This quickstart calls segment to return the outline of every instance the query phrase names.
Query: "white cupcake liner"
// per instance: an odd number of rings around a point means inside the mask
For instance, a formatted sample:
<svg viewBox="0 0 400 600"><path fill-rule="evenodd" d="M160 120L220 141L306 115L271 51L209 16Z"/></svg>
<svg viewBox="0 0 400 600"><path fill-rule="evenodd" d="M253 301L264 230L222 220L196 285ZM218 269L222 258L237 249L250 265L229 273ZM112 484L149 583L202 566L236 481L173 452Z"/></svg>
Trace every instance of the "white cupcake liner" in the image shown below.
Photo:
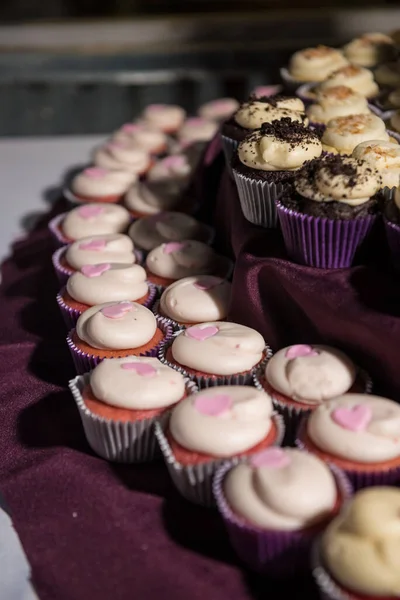
<svg viewBox="0 0 400 600"><path fill-rule="evenodd" d="M229 174L233 179L233 174L231 164L232 159L235 152L238 147L239 142L221 134L221 141L224 155L225 159L225 163Z"/></svg>
<svg viewBox="0 0 400 600"><path fill-rule="evenodd" d="M351 595L341 588L339 586L332 578L323 565L321 554L321 538L317 538L314 543L311 550L311 563L312 575L319 592L319 596L321 600L351 600L357 595L351 594Z"/></svg>
<svg viewBox="0 0 400 600"><path fill-rule="evenodd" d="M83 399L82 394L84 387L90 383L90 372L76 377L69 382L69 387L77 405L87 440L89 444L96 454L109 461L121 463L138 463L152 461L161 455L154 431L154 424L157 418L162 424L167 417L168 409L157 417L130 422L114 421L90 412ZM186 391L189 396L198 390L193 382L185 380Z"/></svg>
<svg viewBox="0 0 400 600"><path fill-rule="evenodd" d="M171 478L174 484L182 496L191 502L209 507L215 505L215 501L213 493L213 478L217 470L223 465L228 465L232 466L246 459L247 456L237 456L230 458L223 458L208 462L194 465L183 465L176 460L167 438L164 432L168 424L168 420L162 423L160 420L155 423L155 433L162 453ZM284 426L283 419L277 414L272 417L277 429L277 436L271 447L280 445L284 436Z"/></svg>

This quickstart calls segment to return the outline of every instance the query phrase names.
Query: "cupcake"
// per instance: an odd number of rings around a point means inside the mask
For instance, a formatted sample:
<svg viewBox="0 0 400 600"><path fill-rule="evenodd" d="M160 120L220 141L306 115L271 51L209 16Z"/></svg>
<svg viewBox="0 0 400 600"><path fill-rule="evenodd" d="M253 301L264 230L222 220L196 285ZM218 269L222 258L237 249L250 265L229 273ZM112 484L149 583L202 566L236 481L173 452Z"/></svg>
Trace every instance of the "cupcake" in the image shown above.
<svg viewBox="0 0 400 600"><path fill-rule="evenodd" d="M252 383L252 376L254 371L271 352L265 344L263 337L254 329L234 323L220 321L216 322L208 322L190 327L179 333L170 345L164 345L159 354L159 359L191 378L202 388L223 385L244 385Z"/></svg>
<svg viewBox="0 0 400 600"><path fill-rule="evenodd" d="M146 259L146 269L149 281L154 284L162 288L167 287L175 281L189 276L211 274L219 275L222 277L228 277L232 269L232 262L228 259L215 253L215 251L208 245L202 242L195 240L186 240L179 242L168 242L160 245L149 252Z"/></svg>
<svg viewBox="0 0 400 600"><path fill-rule="evenodd" d="M392 196L392 190L398 186L400 181L400 145L396 143L372 140L361 143L354 148L352 155L356 159L365 161L373 168L378 170L382 180L382 186L386 192L387 197Z"/></svg>
<svg viewBox="0 0 400 600"><path fill-rule="evenodd" d="M174 327L184 327L206 322L225 320L228 314L231 296L231 284L221 277L209 276L203 276L187 277L174 282L165 289L158 304L153 309L163 317L167 318Z"/></svg>
<svg viewBox="0 0 400 600"><path fill-rule="evenodd" d="M290 448L268 448L248 457L237 466L225 465L219 469L214 480L214 491L219 511L224 521L232 546L243 561L250 568L272 576L289 575L307 570L310 548L317 535L336 515L351 493L351 486L342 472L325 464L313 455Z"/></svg>
<svg viewBox="0 0 400 600"><path fill-rule="evenodd" d="M281 68L281 77L286 87L292 91L294 91L303 83L320 82L324 80L334 71L344 66L348 65L348 61L340 50L322 45L316 47L303 49L294 53L289 62L288 68Z"/></svg>
<svg viewBox="0 0 400 600"><path fill-rule="evenodd" d="M233 98L221 98L214 100L210 101L200 106L198 110L198 114L201 118L205 119L219 123L227 119L236 111L239 106L239 104L237 100Z"/></svg>
<svg viewBox="0 0 400 600"><path fill-rule="evenodd" d="M84 311L77 320L76 329L71 330L66 339L78 374L84 373L93 368L105 358L120 358L132 355L139 356L156 356L160 348L172 336L172 329L164 323L162 319L157 319L149 309L138 303L126 300L119 302L108 302L93 306Z"/></svg>
<svg viewBox="0 0 400 600"><path fill-rule="evenodd" d="M218 124L211 120L201 117L191 117L186 120L178 131L177 136L178 141L185 144L200 143L206 143L214 137L218 129Z"/></svg>
<svg viewBox="0 0 400 600"><path fill-rule="evenodd" d="M354 148L362 142L371 140L388 141L392 141L386 128L384 121L374 114L359 114L333 118L335 119L329 120L321 140L325 151L333 153L346 154L351 154Z"/></svg>
<svg viewBox="0 0 400 600"><path fill-rule="evenodd" d="M181 494L192 502L207 505L213 504L212 487L212 479L218 467L222 464L234 464L244 457L260 450L279 444L282 438L283 426L281 419L273 414L272 404L268 395L249 386L224 386L211 390L204 390L188 397L174 407L166 423L156 423L156 434L168 469L172 479Z"/></svg>
<svg viewBox="0 0 400 600"><path fill-rule="evenodd" d="M317 135L299 123L295 123L286 118L279 121L275 121L271 124L265 124L258 130L246 137L239 145L237 153L234 157L232 163L233 172L243 213L247 220L255 224L267 227L275 227L277 223L276 200L283 194L289 190L294 178L294 174L305 162L321 155L322 145Z"/></svg>
<svg viewBox="0 0 400 600"><path fill-rule="evenodd" d="M189 239L204 241L209 243L212 233L211 228L201 223L190 216L182 213L174 212L165 212L149 217L144 217L135 221L131 226L129 230L129 235L135 244L144 250L149 251L160 245L171 241L178 242Z"/></svg>
<svg viewBox="0 0 400 600"><path fill-rule="evenodd" d="M109 234L107 235L96 235L78 240L67 246L56 251L53 256L53 264L57 276L62 284L66 283L67 278L75 272L80 270L84 265L95 265L103 263L118 263L128 265L135 264L141 255L135 251L133 243L129 236L122 234Z"/></svg>
<svg viewBox="0 0 400 600"><path fill-rule="evenodd" d="M49 228L57 244L61 246L92 235L115 234L126 231L131 221L130 213L120 205L114 204L91 203L83 205L55 217L49 222Z"/></svg>
<svg viewBox="0 0 400 600"><path fill-rule="evenodd" d="M168 148L168 137L161 130L143 124L135 123L126 123L112 135L112 141L123 142L127 142L144 150L151 155L159 155L165 153Z"/></svg>
<svg viewBox="0 0 400 600"><path fill-rule="evenodd" d="M312 557L313 574L321 596L327 600L394 600L400 596L399 553L398 548L400 539L398 525L400 509L400 490L392 487L379 487L358 491L336 518L331 522L314 547Z"/></svg>
<svg viewBox="0 0 400 600"><path fill-rule="evenodd" d="M400 62L397 61L385 63L380 65L375 69L374 74L375 79L379 86L383 90L392 88L392 89L396 88L400 86Z"/></svg>
<svg viewBox="0 0 400 600"><path fill-rule="evenodd" d="M395 45L393 39L388 35L381 33L366 33L361 36L352 40L342 48L345 56L352 64L364 67L373 68L380 64L394 59L396 55Z"/></svg>
<svg viewBox="0 0 400 600"><path fill-rule="evenodd" d="M392 260L393 264L396 269L400 269L400 189L398 186L387 200L384 209L384 222L387 239L392 256Z"/></svg>
<svg viewBox="0 0 400 600"><path fill-rule="evenodd" d="M311 123L325 124L336 117L340 117L357 114L370 114L370 109L368 105L367 100L364 96L345 86L335 86L324 89L319 89L316 93L316 103L312 104L306 109L306 113Z"/></svg>
<svg viewBox="0 0 400 600"><path fill-rule="evenodd" d="M128 190L124 199L124 205L129 211L131 216L136 219L146 216L156 215L161 212L175 208L181 201L179 193L169 193L165 186L161 185L153 185L140 182L135 182Z"/></svg>
<svg viewBox="0 0 400 600"><path fill-rule="evenodd" d="M176 196L182 193L188 186L193 170L188 158L185 154L175 154L156 161L149 171L146 178L146 182L161 193L167 194L171 196Z"/></svg>
<svg viewBox="0 0 400 600"><path fill-rule="evenodd" d="M337 70L332 73L318 86L318 90L325 90L330 87L345 86L366 97L367 98L373 98L378 95L379 89L377 84L374 80L374 76L370 70L356 65L348 65Z"/></svg>
<svg viewBox="0 0 400 600"><path fill-rule="evenodd" d="M350 391L356 393L370 393L372 386L369 377L362 371L356 368L353 362L343 352L328 346L299 344L283 348L273 355L261 372L253 374L256 388L265 390L271 397L275 407L284 416L286 427L287 443L293 442L301 418L309 414L325 401Z"/></svg>
<svg viewBox="0 0 400 600"><path fill-rule="evenodd" d="M356 251L371 230L379 207L377 192L381 189L382 181L379 173L366 162L349 157L329 155L310 162L297 175L294 182L294 193L282 197L278 203L277 208L286 250L290 258L300 264L327 269L348 267L352 264Z"/></svg>
<svg viewBox="0 0 400 600"><path fill-rule="evenodd" d="M150 155L146 150L126 140L121 140L117 141L111 141L98 148L94 153L93 159L95 166L112 170L124 170L139 176L144 175L149 169L152 163Z"/></svg>
<svg viewBox="0 0 400 600"><path fill-rule="evenodd" d="M394 484L400 482L400 406L395 402L378 396L350 393L327 401L316 408L308 417L300 427L297 442L299 446L342 469L349 477L356 489L378 485Z"/></svg>
<svg viewBox="0 0 400 600"><path fill-rule="evenodd" d="M281 95L283 91L283 86L279 84L274 85L261 85L254 87L250 95L255 98L259 98L266 97Z"/></svg>
<svg viewBox="0 0 400 600"><path fill-rule="evenodd" d="M101 263L85 265L69 277L66 285L57 296L57 300L65 321L69 328L74 327L79 316L86 310L92 306L109 302L122 301L127 299L151 308L155 300L156 292L154 286L149 286L146 280L147 276L144 268L136 264L130 265L114 263Z"/></svg>
<svg viewBox="0 0 400 600"><path fill-rule="evenodd" d="M186 111L181 107L176 105L160 104L149 104L144 110L141 117L141 120L145 125L153 127L165 133L170 134L176 133L183 123L186 116Z"/></svg>
<svg viewBox="0 0 400 600"><path fill-rule="evenodd" d="M65 197L72 202L77 203L87 203L91 202L114 203L118 202L132 183L136 180L137 176L133 173L125 170L110 170L105 168L95 167L89 167L77 175L73 178L69 187L63 191Z"/></svg>
<svg viewBox="0 0 400 600"><path fill-rule="evenodd" d="M70 381L69 385L78 408L88 443L97 454L108 460L116 462L132 463L149 461L159 456L159 449L154 433L154 423L157 418L163 422L169 409L190 394L197 391L194 384L184 379L182 375L164 365L157 358L147 357L127 356L123 358L106 359L96 366L93 371Z"/></svg>

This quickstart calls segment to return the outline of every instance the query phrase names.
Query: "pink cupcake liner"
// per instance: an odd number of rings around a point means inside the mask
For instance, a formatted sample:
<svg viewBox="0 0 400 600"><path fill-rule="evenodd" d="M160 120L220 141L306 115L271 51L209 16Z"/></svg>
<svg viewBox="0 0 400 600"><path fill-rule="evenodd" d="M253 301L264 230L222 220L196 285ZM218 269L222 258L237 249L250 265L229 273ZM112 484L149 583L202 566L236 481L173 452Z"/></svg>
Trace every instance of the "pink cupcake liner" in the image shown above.
<svg viewBox="0 0 400 600"><path fill-rule="evenodd" d="M225 458L219 459L205 463L193 465L184 465L178 462L174 455L165 433L168 422L162 423L159 421L155 423L155 433L170 476L175 486L183 497L196 504L210 507L215 505L215 500L213 492L213 478L218 469L223 465L230 467L246 459L246 456L237 456L230 458ZM284 426L283 419L278 415L273 415L273 421L277 428L277 438L271 446L280 446L284 435Z"/></svg>
<svg viewBox="0 0 400 600"><path fill-rule="evenodd" d="M357 596L356 594L351 594L340 587L332 578L324 567L321 554L321 541L318 537L312 545L311 554L311 563L312 575L319 592L319 596L321 600L356 600Z"/></svg>
<svg viewBox="0 0 400 600"><path fill-rule="evenodd" d="M66 323L68 330L74 328L79 317L83 311L73 308L66 304L63 299L63 295L65 291L65 288L62 288L55 298L60 309L65 323ZM154 285L148 284L148 297L142 305L147 308L151 310L156 299L157 295L157 291Z"/></svg>
<svg viewBox="0 0 400 600"><path fill-rule="evenodd" d="M290 575L303 571L307 573L308 567L310 550L314 539L318 533L315 529L308 531L286 531L264 530L247 522L233 512L228 503L224 491L223 484L225 477L233 465L223 465L217 472L214 479L213 490L218 509L226 527L231 544L239 557L252 569L258 572L275 576ZM335 478L340 496L344 503L352 494L352 487L346 475L339 469L333 465L328 465Z"/></svg>
<svg viewBox="0 0 400 600"><path fill-rule="evenodd" d="M274 407L284 419L286 433L284 443L287 445L294 445L299 427L303 418L312 413L312 409L303 408L284 403L274 396L272 392L270 393ZM358 369L357 376L361 378L365 386L363 393L368 394L372 393L373 384L371 379L367 372L362 369ZM262 381L264 377L264 370L262 371L258 370L253 373L253 381L255 386L258 390L265 391Z"/></svg>
<svg viewBox="0 0 400 600"><path fill-rule="evenodd" d="M91 370L104 359L98 356L84 352L77 347L73 341L73 337L74 329L68 333L68 335L66 339L74 364L77 374L83 374ZM138 356L157 357L159 351L162 346L170 341L173 335L173 331L171 327L165 323L163 319L157 318L157 326L160 328L164 335L164 339L153 348L137 355Z"/></svg>
<svg viewBox="0 0 400 600"><path fill-rule="evenodd" d="M225 159L225 163L229 174L233 179L233 174L231 166L231 162L234 154L237 148L238 148L239 142L221 134L221 139L223 151Z"/></svg>
<svg viewBox="0 0 400 600"><path fill-rule="evenodd" d="M157 418L161 423L167 419L168 409L157 417L131 422L114 421L95 414L90 411L83 400L82 393L85 386L89 384L91 374L87 373L76 377L69 382L69 387L78 408L87 440L89 444L96 454L109 461L121 463L135 463L148 462L160 457L160 451L154 431L154 424ZM186 392L189 396L198 390L193 382L185 380Z"/></svg>
<svg viewBox="0 0 400 600"><path fill-rule="evenodd" d="M358 248L367 236L375 222L376 216L372 215L351 220L331 219L316 217L299 213L285 207L278 201L277 210L287 253L292 260L298 263L314 267L327 269L344 268L351 266L356 252Z"/></svg>
<svg viewBox="0 0 400 600"><path fill-rule="evenodd" d="M352 485L355 491L368 487L395 485L400 484L400 466L394 468L373 472L364 472L360 470L340 469L345 473ZM308 449L306 445L303 441L307 419L305 418L301 420L301 421L299 426L295 443L298 448L307 452L312 453L312 450ZM330 460L334 465L334 457Z"/></svg>
<svg viewBox="0 0 400 600"><path fill-rule="evenodd" d="M400 225L397 224L390 221L384 217L383 219L387 241L391 252L392 261L395 268L398 270L400 269Z"/></svg>
<svg viewBox="0 0 400 600"><path fill-rule="evenodd" d="M63 235L60 229L60 226L67 213L65 212L54 217L50 221L48 225L50 232L55 243L56 247L62 247L72 242Z"/></svg>

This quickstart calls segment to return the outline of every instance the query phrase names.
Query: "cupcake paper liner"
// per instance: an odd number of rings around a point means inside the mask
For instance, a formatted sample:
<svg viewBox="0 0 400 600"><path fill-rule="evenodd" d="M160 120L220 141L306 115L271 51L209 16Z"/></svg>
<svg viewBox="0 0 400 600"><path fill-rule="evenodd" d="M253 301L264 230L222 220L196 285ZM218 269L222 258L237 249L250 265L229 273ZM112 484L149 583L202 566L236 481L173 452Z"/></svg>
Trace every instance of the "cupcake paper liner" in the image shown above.
<svg viewBox="0 0 400 600"><path fill-rule="evenodd" d="M158 443L154 433L154 423L157 418L162 424L167 418L168 410L157 417L136 421L124 422L111 420L95 414L90 411L83 400L82 391L90 380L90 374L87 373L76 377L69 382L69 387L77 405L87 440L94 452L108 461L123 463L134 463L145 462L153 460L161 455ZM188 380L185 382L187 395L197 392L196 385Z"/></svg>
<svg viewBox="0 0 400 600"><path fill-rule="evenodd" d="M63 235L60 229L60 225L67 214L68 213L64 212L54 217L50 221L48 225L50 232L55 243L56 247L62 247L69 244L71 241Z"/></svg>
<svg viewBox="0 0 400 600"><path fill-rule="evenodd" d="M394 200L394 195L397 188L395 187L391 187L385 186L385 187L381 189L382 196L384 201L387 202L393 200Z"/></svg>
<svg viewBox="0 0 400 600"><path fill-rule="evenodd" d="M237 188L243 214L247 220L254 224L269 228L276 228L278 223L276 201L286 192L290 190L290 185L279 183L277 184L253 179L243 175L234 169L233 173Z"/></svg>
<svg viewBox="0 0 400 600"><path fill-rule="evenodd" d="M200 464L192 465L184 465L178 462L175 457L164 431L168 423L162 423L159 421L155 423L155 433L168 470L174 484L182 496L191 502L209 507L215 505L215 500L213 492L213 479L215 474L221 465L227 465L229 468L238 463L245 460L246 456L238 456L230 458L223 458ZM279 446L284 436L284 426L283 419L278 415L274 415L273 419L277 429L277 437L275 441L271 446Z"/></svg>
<svg viewBox="0 0 400 600"><path fill-rule="evenodd" d="M221 134L221 140L227 169L231 177L233 178L233 174L231 166L231 162L235 151L238 148L239 142Z"/></svg>
<svg viewBox="0 0 400 600"><path fill-rule="evenodd" d="M75 327L77 321L79 317L83 311L70 307L63 299L63 295L65 291L65 287L57 294L56 299L57 303L61 311L64 320L68 328L68 330ZM157 295L157 289L152 284L148 284L148 297L142 305L147 308L151 310L156 299Z"/></svg>
<svg viewBox="0 0 400 600"><path fill-rule="evenodd" d="M400 270L400 225L397 224L390 221L384 217L383 220L384 223L387 241L391 252L392 260L394 267L398 270Z"/></svg>
<svg viewBox="0 0 400 600"><path fill-rule="evenodd" d="M91 370L104 359L98 356L84 352L77 347L73 341L72 336L75 330L74 329L69 332L66 340L72 357L77 374L83 374ZM164 322L164 319L156 317L158 326L164 334L164 339L153 348L136 355L138 356L157 357L158 354L161 347L170 341L173 335L173 331L171 327ZM132 349L132 354L135 355L135 349ZM115 358L119 357L115 350L116 354Z"/></svg>
<svg viewBox="0 0 400 600"><path fill-rule="evenodd" d="M301 99L306 106L307 106L315 102L316 102L316 98L315 94L312 93L312 89L317 84L313 83L304 83L300 85L299 86L296 91L296 95Z"/></svg>
<svg viewBox="0 0 400 600"><path fill-rule="evenodd" d="M387 129L387 134L388 132L389 136L393 138L400 144L400 133L392 130L391 129Z"/></svg>
<svg viewBox="0 0 400 600"><path fill-rule="evenodd" d="M239 557L252 569L262 573L277 576L291 575L300 571L307 572L308 568L310 549L318 531L286 531L264 530L247 522L235 514L230 507L225 496L223 485L225 477L233 465L223 465L218 471L214 479L213 489L218 509L223 519L232 545ZM340 495L344 503L352 494L352 488L348 479L342 471L333 465L328 465L335 478Z"/></svg>
<svg viewBox="0 0 400 600"><path fill-rule="evenodd" d="M285 207L278 202L277 209L285 245L289 257L297 263L319 268L331 269L349 267L352 263L357 250L373 226L376 216L372 215L351 220L330 219L317 217L299 213Z"/></svg>
<svg viewBox="0 0 400 600"><path fill-rule="evenodd" d="M184 325L179 323L171 318L163 316L159 311L160 300L158 298L154 304L152 310L152 312L157 316L155 317L160 317L164 319L164 321L174 329L174 332L180 331L185 329L187 327Z"/></svg>
<svg viewBox="0 0 400 600"><path fill-rule="evenodd" d="M316 539L312 545L311 554L311 566L313 578L318 589L320 600L351 600L357 597L356 595L347 593L345 590L341 589L337 583L333 580L323 565L321 554L321 539Z"/></svg>

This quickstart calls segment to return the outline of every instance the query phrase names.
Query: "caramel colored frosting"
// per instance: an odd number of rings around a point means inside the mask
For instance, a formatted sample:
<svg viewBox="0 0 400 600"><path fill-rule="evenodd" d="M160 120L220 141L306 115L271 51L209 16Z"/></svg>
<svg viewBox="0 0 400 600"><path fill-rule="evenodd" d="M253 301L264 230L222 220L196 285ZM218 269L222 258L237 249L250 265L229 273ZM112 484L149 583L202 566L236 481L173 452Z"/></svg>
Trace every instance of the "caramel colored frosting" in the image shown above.
<svg viewBox="0 0 400 600"><path fill-rule="evenodd" d="M263 123L271 123L276 120L280 120L286 118L299 123L307 124L304 105L300 98L279 96L275 98L252 99L242 104L236 112L233 119L242 127L248 129L259 129Z"/></svg>
<svg viewBox="0 0 400 600"><path fill-rule="evenodd" d="M338 85L340 86L329 87L325 89L319 88L316 93L318 102L308 107L306 112L311 122L325 123L337 117L359 114L365 114L370 113L366 97L346 86Z"/></svg>
<svg viewBox="0 0 400 600"><path fill-rule="evenodd" d="M296 52L291 58L289 64L289 72L292 77L299 81L306 82L311 82L315 81L319 82L324 80L334 71L348 64L348 62L341 51L322 45L313 48L309 48Z"/></svg>
<svg viewBox="0 0 400 600"><path fill-rule="evenodd" d="M335 150L342 154L351 154L354 148L362 142L372 140L389 141L389 136L384 121L374 114L358 114L341 117L338 117L329 121L322 137L322 143L325 149L329 151Z"/></svg>
<svg viewBox="0 0 400 600"><path fill-rule="evenodd" d="M370 70L356 65L347 65L335 71L324 81L320 84L319 89L325 89L329 87L344 86L351 88L356 92L370 98L377 95L379 91L378 85L374 80L374 76Z"/></svg>
<svg viewBox="0 0 400 600"><path fill-rule="evenodd" d="M386 186L390 188L399 186L400 178L400 145L395 143L373 140L372 141L364 142L355 147L352 154L354 158L363 160L379 171L382 181L382 187Z"/></svg>
<svg viewBox="0 0 400 600"><path fill-rule="evenodd" d="M344 46L343 51L347 59L353 64L365 67L374 67L380 63L390 60L395 57L395 47L393 39L388 35L381 33L366 33L358 38L356 38Z"/></svg>

